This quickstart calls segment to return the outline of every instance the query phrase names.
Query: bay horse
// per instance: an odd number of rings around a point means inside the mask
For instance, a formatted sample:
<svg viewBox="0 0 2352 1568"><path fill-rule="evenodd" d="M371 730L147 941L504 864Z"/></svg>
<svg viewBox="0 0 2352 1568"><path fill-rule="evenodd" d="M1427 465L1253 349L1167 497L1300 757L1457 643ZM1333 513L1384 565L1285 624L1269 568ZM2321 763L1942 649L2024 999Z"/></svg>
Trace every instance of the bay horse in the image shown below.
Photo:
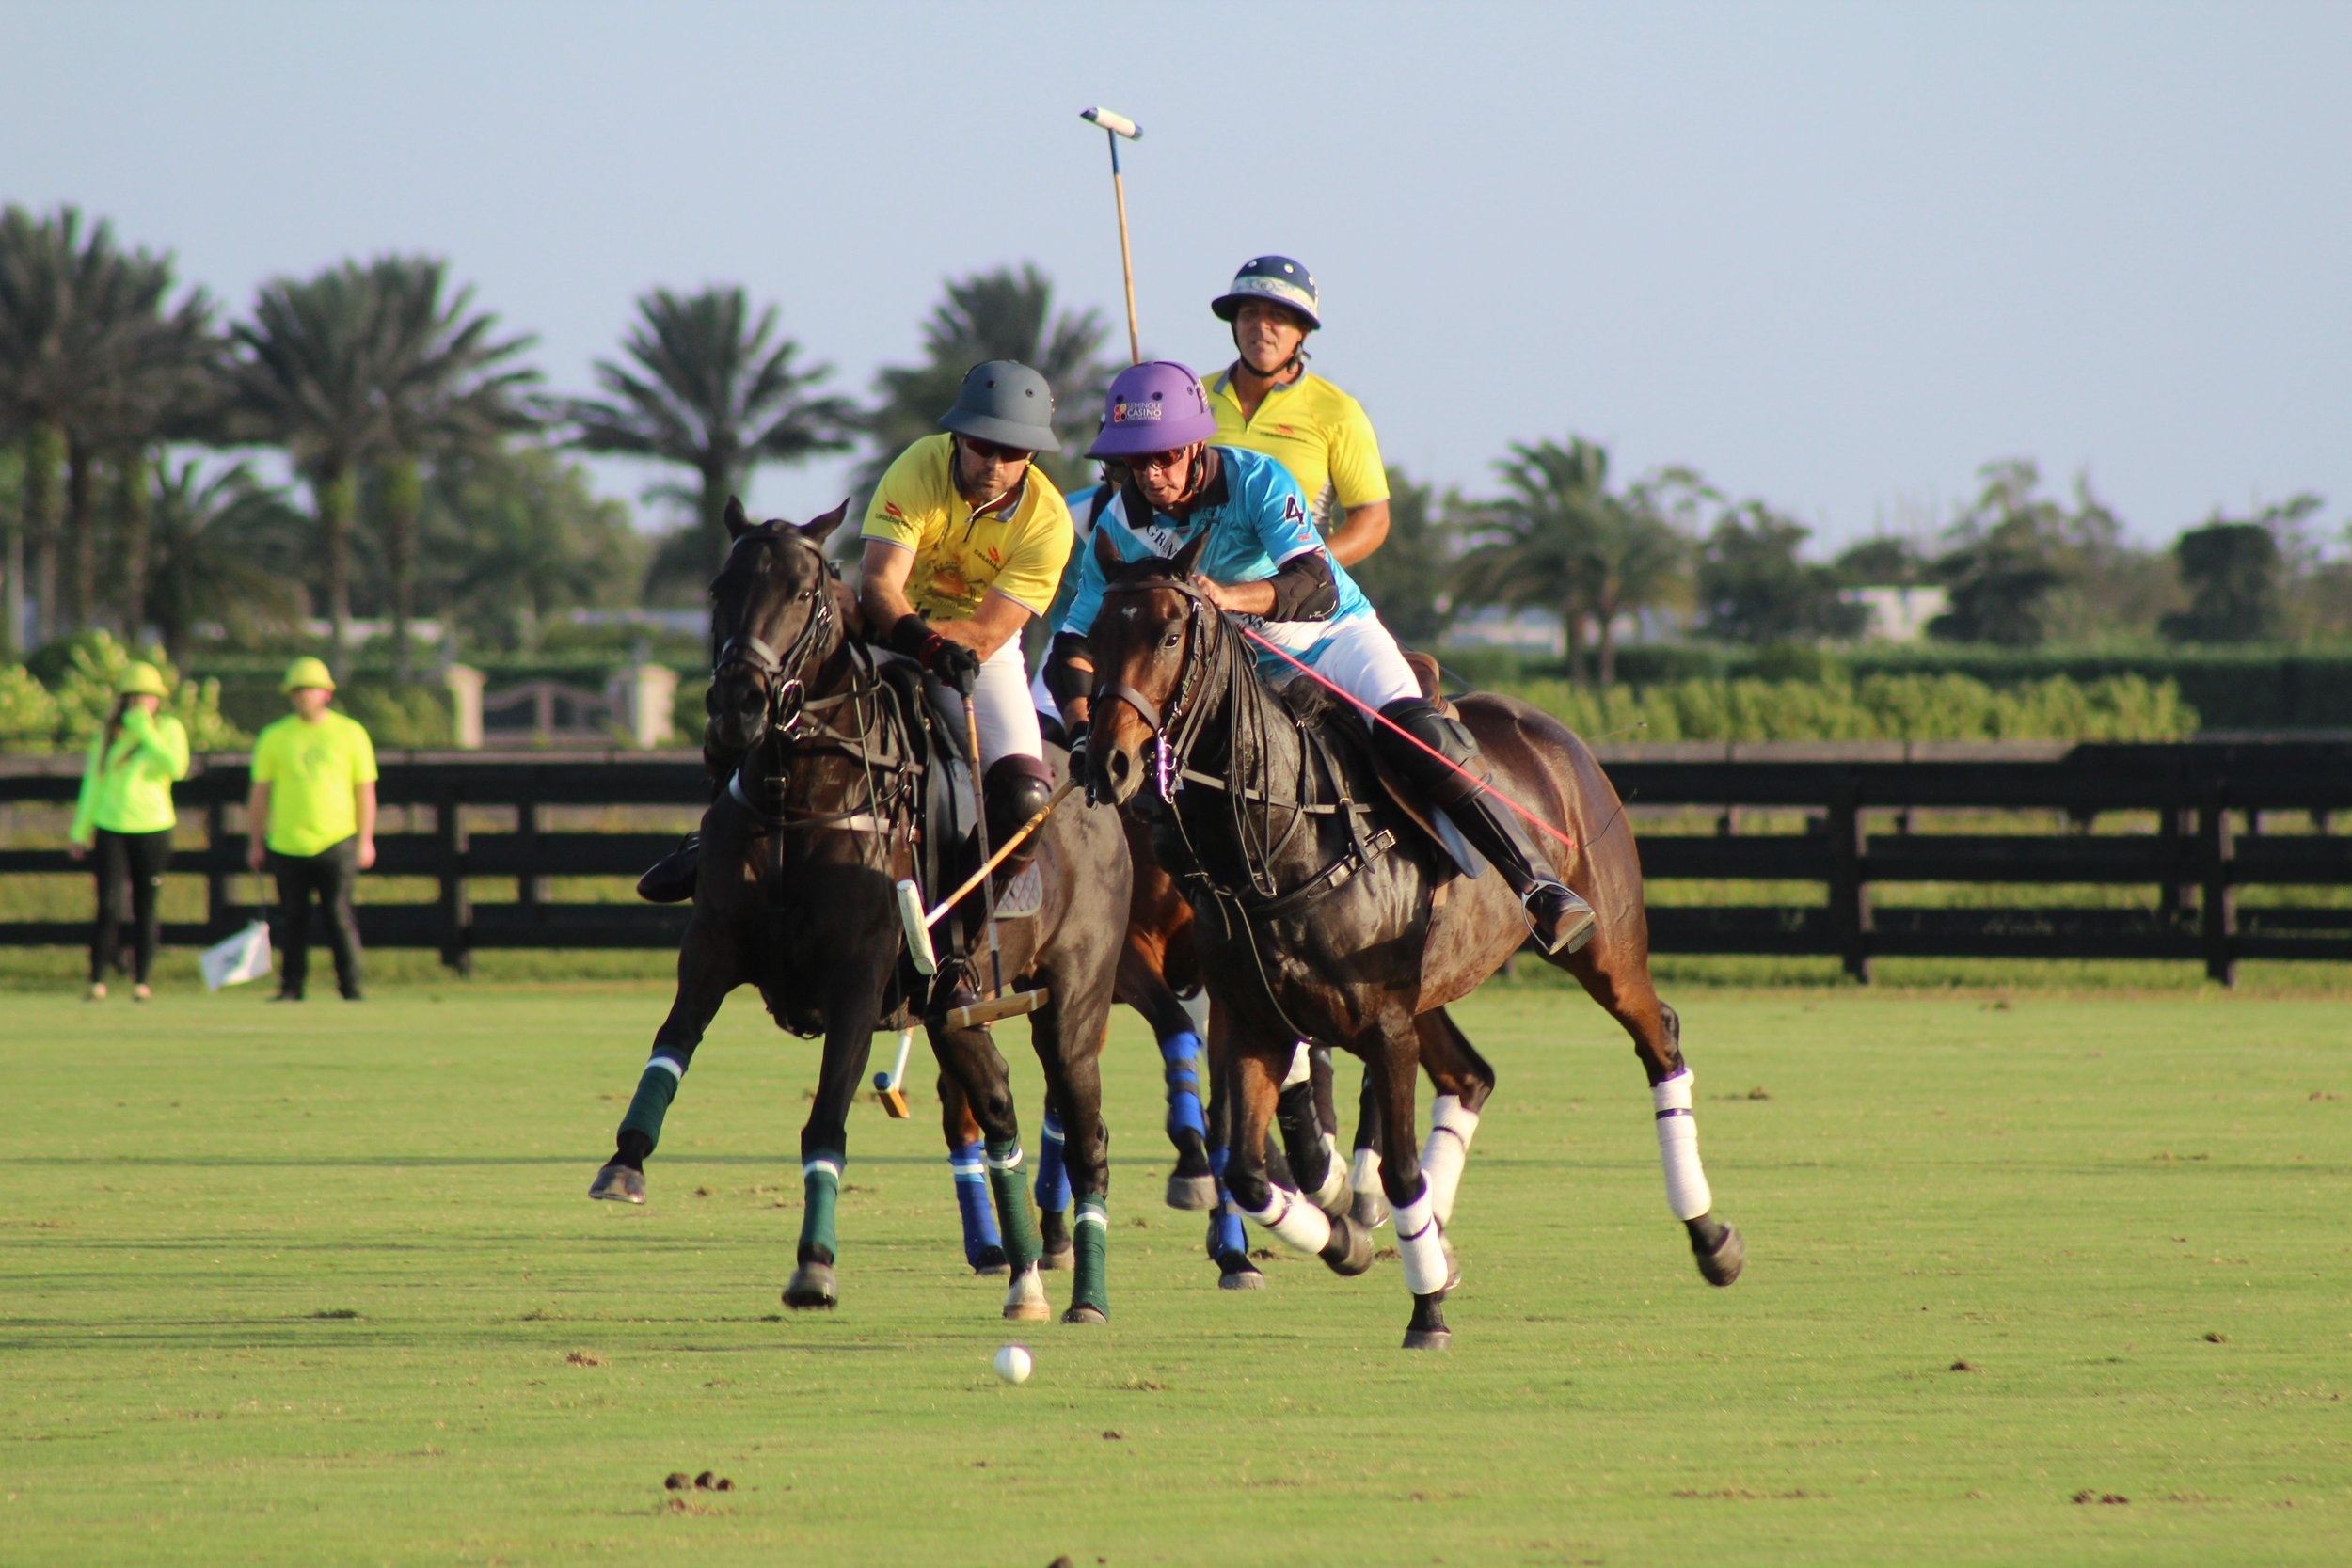
<svg viewBox="0 0 2352 1568"><path fill-rule="evenodd" d="M857 600L829 569L822 547L846 508L799 526L774 520L753 527L733 500L725 516L733 545L711 589L713 671L707 741L713 754L741 758L704 818L693 912L680 949L676 994L591 1196L644 1201L644 1168L696 1048L723 998L740 984L755 985L780 1028L824 1037L818 1090L802 1134L805 1203L793 1275L782 1294L791 1308L829 1308L837 1303L837 1201L848 1142L846 1124L877 1028L904 1028L924 1012L926 984L907 958L896 884L917 875L916 832L940 831L923 820L924 768L946 766L937 749L924 765L920 684L886 678L861 640ZM1116 816L1070 802L1040 829L1043 900L1036 915L999 921L1006 989L1046 989L1030 1026L1053 1106L1070 1133L1065 1155L1077 1199L1074 1279L1065 1323L1106 1322L1107 1147L1098 1062L1111 1001L1130 877ZM1023 1187L1024 1154L1005 1062L986 1028L924 1021L933 1053L977 1122L1010 1276L1004 1316L1035 1322L1049 1315L1038 1272L1041 1244Z"/></svg>
<svg viewBox="0 0 2352 1568"><path fill-rule="evenodd" d="M1157 857L1178 876L1197 914L1195 936L1223 1025L1236 1123L1225 1180L1238 1206L1283 1241L1351 1274L1370 1250L1360 1227L1268 1182L1262 1151L1283 1072L1299 1037L1330 1041L1363 1058L1375 1084L1384 1137L1381 1178L1413 1307L1405 1347L1435 1350L1451 1342L1441 1306L1457 1275L1444 1231L1493 1072L1446 1011L1523 946L1528 923L1499 874L1456 877L1443 848L1389 800L1359 718L1301 680L1281 694L1263 682L1242 629L1188 581L1205 533L1170 559L1104 566L1110 584L1088 640L1096 668L1087 763L1089 793L1152 815ZM1697 1152L1691 1084L1675 1011L1659 998L1650 977L1639 857L1613 787L1582 740L1545 714L1512 698L1477 694L1458 704L1499 791L1552 825L1545 849L1556 872L1603 914L1595 937L1577 953L1552 957L1630 1036L1650 1086L1670 1209L1683 1224L1703 1278L1724 1287L1743 1269L1744 1242L1716 1215ZM1427 1146L1414 1149L1416 1068L1438 1087Z"/></svg>

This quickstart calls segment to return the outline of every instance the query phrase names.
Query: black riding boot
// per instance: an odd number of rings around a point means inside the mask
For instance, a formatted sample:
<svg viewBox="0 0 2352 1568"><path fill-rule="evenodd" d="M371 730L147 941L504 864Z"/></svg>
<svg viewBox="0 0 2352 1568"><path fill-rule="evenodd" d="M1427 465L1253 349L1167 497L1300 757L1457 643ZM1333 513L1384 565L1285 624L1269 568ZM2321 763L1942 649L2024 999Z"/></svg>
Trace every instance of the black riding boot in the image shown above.
<svg viewBox="0 0 2352 1568"><path fill-rule="evenodd" d="M1459 721L1446 717L1425 699L1408 699L1388 704L1382 714L1455 767L1449 768L1382 727L1374 730L1384 758L1448 816L1518 895L1530 918L1537 945L1547 954L1577 951L1591 938L1596 917L1590 906L1554 875L1517 813L1502 800L1492 784L1479 788L1470 780L1485 778L1476 741Z"/></svg>
<svg viewBox="0 0 2352 1568"><path fill-rule="evenodd" d="M1016 753L1001 757L988 768L982 784L991 850L998 849L1050 802L1055 786L1050 767L1042 761ZM1000 887L1025 870L1035 858L1041 839L1041 829L1026 837L1001 864L994 879Z"/></svg>
<svg viewBox="0 0 2352 1568"><path fill-rule="evenodd" d="M700 832L692 832L684 835L677 847L641 877L637 884L637 894L643 899L660 904L680 903L692 899L696 891L700 846Z"/></svg>

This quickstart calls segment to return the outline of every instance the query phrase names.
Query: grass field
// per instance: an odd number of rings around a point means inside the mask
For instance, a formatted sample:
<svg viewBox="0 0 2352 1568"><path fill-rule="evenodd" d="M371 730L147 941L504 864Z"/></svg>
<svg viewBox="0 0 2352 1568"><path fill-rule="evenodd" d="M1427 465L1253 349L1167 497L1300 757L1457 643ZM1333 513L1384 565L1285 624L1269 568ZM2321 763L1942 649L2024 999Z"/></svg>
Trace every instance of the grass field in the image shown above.
<svg viewBox="0 0 2352 1568"><path fill-rule="evenodd" d="M675 1108L644 1212L582 1198L667 997L650 986L500 988L454 983L388 987L369 1005L268 1008L251 992L89 1007L54 994L0 994L0 1079L26 1125L0 1219L10 1291L0 1330L0 1562L1010 1564L1246 1564L2343 1562L2352 1516L2351 1008L2331 999L1692 991L1681 997L1718 1204L1749 1237L1748 1276L1727 1292L1703 1287L1661 1200L1646 1097L1628 1049L1599 1014L1558 990L1493 990L1461 1011L1502 1078L1464 1185L1451 1354L1404 1355L1405 1292L1392 1262L1343 1282L1311 1261L1271 1262L1262 1295L1217 1293L1192 1217L1161 1209L1156 1057L1125 1012L1113 1043L1113 1326L1026 1328L1039 1370L1025 1388L993 1380L999 1286L964 1275L930 1096L905 1124L859 1108L843 1209L843 1307L828 1318L780 1315L798 1213L797 1135L816 1053L732 1002ZM664 1475L710 1469L737 1482L730 1493L665 1493Z"/></svg>

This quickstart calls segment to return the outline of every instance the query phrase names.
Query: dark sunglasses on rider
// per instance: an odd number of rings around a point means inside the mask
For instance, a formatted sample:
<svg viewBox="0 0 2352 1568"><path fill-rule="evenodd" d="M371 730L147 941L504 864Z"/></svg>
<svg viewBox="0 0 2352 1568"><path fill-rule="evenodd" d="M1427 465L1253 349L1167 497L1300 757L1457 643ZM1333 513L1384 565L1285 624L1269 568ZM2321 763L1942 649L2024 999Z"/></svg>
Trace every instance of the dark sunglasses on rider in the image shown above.
<svg viewBox="0 0 2352 1568"><path fill-rule="evenodd" d="M959 436L965 448L982 459L1002 463L1026 463L1034 455L1025 449L1006 446L967 436Z"/></svg>
<svg viewBox="0 0 2352 1568"><path fill-rule="evenodd" d="M1158 471L1174 469L1185 461L1192 449L1187 447L1168 451L1133 455L1122 460L1132 468L1144 471Z"/></svg>

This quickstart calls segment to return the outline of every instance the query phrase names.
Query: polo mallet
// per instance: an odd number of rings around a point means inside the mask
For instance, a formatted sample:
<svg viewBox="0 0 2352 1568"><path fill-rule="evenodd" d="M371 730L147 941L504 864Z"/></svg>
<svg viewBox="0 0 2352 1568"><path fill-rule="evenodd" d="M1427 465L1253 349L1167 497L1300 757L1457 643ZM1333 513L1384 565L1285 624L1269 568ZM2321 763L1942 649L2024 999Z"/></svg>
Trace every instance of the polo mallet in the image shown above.
<svg viewBox="0 0 2352 1568"><path fill-rule="evenodd" d="M901 1030L898 1034L898 1043L895 1065L888 1072L877 1072L872 1080L877 1101L892 1119L906 1119L910 1115L903 1086L911 1047L912 1030Z"/></svg>
<svg viewBox="0 0 2352 1568"><path fill-rule="evenodd" d="M1140 139L1141 130L1134 121L1104 107L1097 106L1081 110L1081 118L1106 132L1120 234L1127 320L1129 327L1132 363L1141 363L1131 248L1118 147L1118 138Z"/></svg>
<svg viewBox="0 0 2352 1568"><path fill-rule="evenodd" d="M1078 786L1076 779L1066 779L1047 803L995 848L978 869L927 912L920 902L920 890L912 879L901 879L896 884L902 927L917 973L927 975L937 973L936 954L930 936L930 927L965 898L1032 834L1039 830L1061 802Z"/></svg>
<svg viewBox="0 0 2352 1568"><path fill-rule="evenodd" d="M991 995L971 1005L948 1009L943 1022L948 1029L973 1027L1034 1010L1044 1003L1049 993L1042 988L1009 995L1005 994L993 879L983 874L981 880L991 969ZM971 693L963 694L968 746L972 763L972 797L975 815L975 832L984 868L996 863L989 851L984 788L976 706Z"/></svg>

